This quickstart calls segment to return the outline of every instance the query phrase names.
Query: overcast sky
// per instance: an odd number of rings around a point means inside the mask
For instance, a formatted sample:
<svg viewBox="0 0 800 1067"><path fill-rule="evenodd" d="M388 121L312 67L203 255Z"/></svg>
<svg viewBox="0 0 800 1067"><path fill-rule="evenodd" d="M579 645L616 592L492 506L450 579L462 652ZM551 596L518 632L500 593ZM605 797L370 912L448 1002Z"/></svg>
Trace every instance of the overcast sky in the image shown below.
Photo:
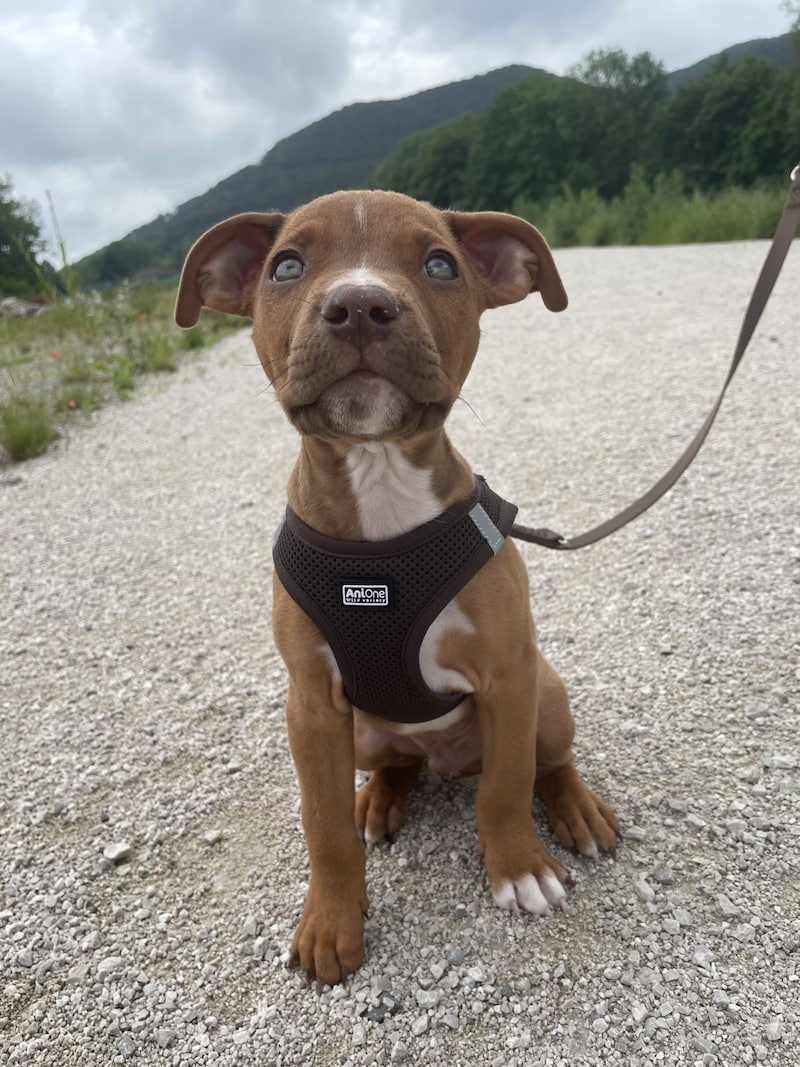
<svg viewBox="0 0 800 1067"><path fill-rule="evenodd" d="M790 20L776 0L486 0L127 0L0 0L0 174L11 175L16 195L40 202L49 234L45 192L51 191L70 257L76 259L187 200L247 164L257 161L278 139L349 103L398 97L515 62L563 73L593 48L621 47L631 54L647 50L673 71L741 41L786 33Z"/></svg>

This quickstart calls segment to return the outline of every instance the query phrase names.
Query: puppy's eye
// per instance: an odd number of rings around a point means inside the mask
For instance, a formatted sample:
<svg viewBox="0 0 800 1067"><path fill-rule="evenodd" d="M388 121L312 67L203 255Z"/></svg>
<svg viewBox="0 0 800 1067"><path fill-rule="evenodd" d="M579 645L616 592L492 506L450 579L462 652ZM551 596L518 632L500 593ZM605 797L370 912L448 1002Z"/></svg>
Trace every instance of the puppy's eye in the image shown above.
<svg viewBox="0 0 800 1067"><path fill-rule="evenodd" d="M275 282L283 282L299 279L304 273L306 268L305 264L298 254L293 252L286 253L273 265L272 277Z"/></svg>
<svg viewBox="0 0 800 1067"><path fill-rule="evenodd" d="M437 280L454 280L457 276L457 271L455 262L452 256L448 253L444 251L434 251L424 263L424 270L428 277Z"/></svg>

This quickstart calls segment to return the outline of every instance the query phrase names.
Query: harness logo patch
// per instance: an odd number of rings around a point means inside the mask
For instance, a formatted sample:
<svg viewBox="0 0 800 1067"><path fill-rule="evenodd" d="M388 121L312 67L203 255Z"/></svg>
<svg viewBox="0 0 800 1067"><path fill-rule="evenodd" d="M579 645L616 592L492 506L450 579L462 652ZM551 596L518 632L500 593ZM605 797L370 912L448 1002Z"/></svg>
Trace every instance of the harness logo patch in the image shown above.
<svg viewBox="0 0 800 1067"><path fill-rule="evenodd" d="M355 579L341 581L341 601L344 607L388 609L392 607L392 597L391 584L388 579Z"/></svg>

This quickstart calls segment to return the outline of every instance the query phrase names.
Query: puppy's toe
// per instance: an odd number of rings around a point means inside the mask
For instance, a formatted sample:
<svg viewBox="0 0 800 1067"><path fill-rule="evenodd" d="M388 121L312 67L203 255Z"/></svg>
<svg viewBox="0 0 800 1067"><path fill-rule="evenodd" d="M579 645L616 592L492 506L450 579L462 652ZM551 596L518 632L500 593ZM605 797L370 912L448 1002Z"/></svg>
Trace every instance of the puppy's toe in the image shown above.
<svg viewBox="0 0 800 1067"><path fill-rule="evenodd" d="M493 899L500 908L518 914L521 909L529 913L546 916L552 915L554 909L567 910L566 892L558 878L553 873L546 873L537 878L532 874L526 874L514 880L508 880L493 891Z"/></svg>
<svg viewBox="0 0 800 1067"><path fill-rule="evenodd" d="M601 850L614 855L619 836L619 825L613 810L584 784L572 765L546 777L537 787L544 802L552 829L561 844L595 861L599 859Z"/></svg>
<svg viewBox="0 0 800 1067"><path fill-rule="evenodd" d="M361 837L370 848L386 837L392 842L403 823L408 795L418 776L419 768L415 766L408 768L385 768L375 771L359 790L356 797L356 825Z"/></svg>

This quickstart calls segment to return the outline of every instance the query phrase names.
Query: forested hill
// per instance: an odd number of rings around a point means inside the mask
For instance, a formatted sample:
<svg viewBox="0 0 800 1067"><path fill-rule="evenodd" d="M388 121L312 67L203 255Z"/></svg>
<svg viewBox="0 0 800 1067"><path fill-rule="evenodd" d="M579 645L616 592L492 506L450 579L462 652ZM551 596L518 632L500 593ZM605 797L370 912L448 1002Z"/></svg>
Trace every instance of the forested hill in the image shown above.
<svg viewBox="0 0 800 1067"><path fill-rule="evenodd" d="M781 69L787 69L796 58L791 34L787 33L779 37L758 39L732 46L723 53L717 53L690 66L668 74L667 83L670 90L676 90L708 74L724 54L731 63L749 57L754 57L769 60Z"/></svg>
<svg viewBox="0 0 800 1067"><path fill-rule="evenodd" d="M464 170L462 157L473 141L476 126L492 107L493 119L482 127L493 126L497 100L521 85L536 85L540 96L564 96L557 89L562 83L568 96L575 81L524 65L515 65L418 93L406 98L354 104L337 111L278 142L260 161L220 181L217 185L76 264L85 283L116 282L130 277L142 268L156 266L172 274L178 270L188 247L204 230L229 215L248 210L287 210L316 196L339 189L383 184L387 165L394 170L391 186L418 196L413 182L397 181L396 164L413 157L415 165L433 147L439 155L436 163L441 174L457 175ZM786 70L795 58L791 33L781 37L756 40L734 46L723 54L732 62L750 56L766 61L772 70ZM721 57L713 56L691 67L667 74L661 82L667 92L680 96L712 71ZM557 184L567 182L577 188L593 183L589 179L576 182L565 164L563 146L548 146L547 153ZM472 207L474 198L425 187L424 198ZM576 91L576 117L567 126L584 125L594 108ZM503 142L490 173L503 168L499 161L508 146ZM612 141L608 128L604 138L591 140ZM492 206L503 208L509 206L499 201ZM690 113L697 102L687 101ZM586 158L583 170L591 169ZM674 169L666 160L665 170Z"/></svg>
<svg viewBox="0 0 800 1067"><path fill-rule="evenodd" d="M499 91L531 74L552 77L545 72L522 65L513 65L479 76L428 90L403 99L359 103L343 108L278 142L257 164L251 165L220 182L207 192L181 205L177 210L133 231L128 237L157 247L162 254L178 249L179 253L205 229L236 212L259 210L288 210L314 197L341 188L363 187L382 160L390 155L400 141L413 132L428 129L466 113L483 114Z"/></svg>

